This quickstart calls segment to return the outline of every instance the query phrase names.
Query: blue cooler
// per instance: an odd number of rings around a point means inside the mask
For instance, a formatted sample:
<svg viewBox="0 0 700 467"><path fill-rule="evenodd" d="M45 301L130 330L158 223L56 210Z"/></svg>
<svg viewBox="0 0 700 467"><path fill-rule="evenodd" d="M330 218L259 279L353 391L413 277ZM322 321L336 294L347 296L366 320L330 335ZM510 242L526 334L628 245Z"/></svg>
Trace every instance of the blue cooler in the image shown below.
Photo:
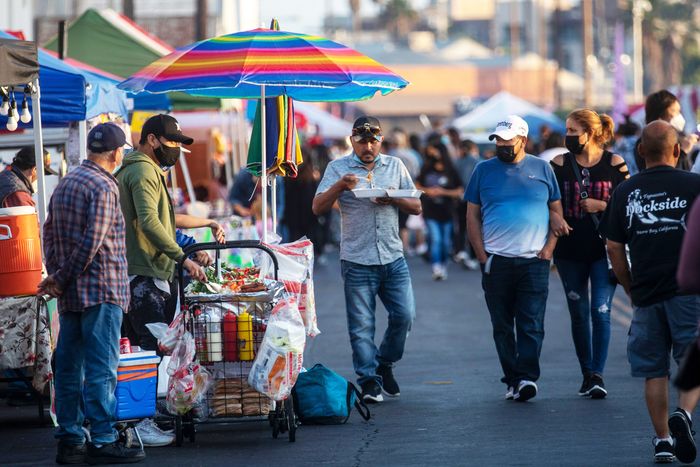
<svg viewBox="0 0 700 467"><path fill-rule="evenodd" d="M126 354L120 354L120 361L118 369L117 384L115 394L116 399L115 420L121 420L139 419L155 416L158 366L160 360L155 351L143 351Z"/></svg>

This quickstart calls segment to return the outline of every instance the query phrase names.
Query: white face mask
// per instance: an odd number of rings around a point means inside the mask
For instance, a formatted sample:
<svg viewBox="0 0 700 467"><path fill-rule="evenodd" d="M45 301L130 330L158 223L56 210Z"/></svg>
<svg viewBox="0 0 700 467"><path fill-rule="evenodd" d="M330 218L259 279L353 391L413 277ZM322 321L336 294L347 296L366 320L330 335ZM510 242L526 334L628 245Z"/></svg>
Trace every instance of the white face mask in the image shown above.
<svg viewBox="0 0 700 467"><path fill-rule="evenodd" d="M669 124L675 128L678 132L683 132L686 124L686 121L682 114L678 113L680 114L675 115L669 122Z"/></svg>
<svg viewBox="0 0 700 467"><path fill-rule="evenodd" d="M32 182L31 185L33 192L35 195L38 191L38 180L36 180Z"/></svg>

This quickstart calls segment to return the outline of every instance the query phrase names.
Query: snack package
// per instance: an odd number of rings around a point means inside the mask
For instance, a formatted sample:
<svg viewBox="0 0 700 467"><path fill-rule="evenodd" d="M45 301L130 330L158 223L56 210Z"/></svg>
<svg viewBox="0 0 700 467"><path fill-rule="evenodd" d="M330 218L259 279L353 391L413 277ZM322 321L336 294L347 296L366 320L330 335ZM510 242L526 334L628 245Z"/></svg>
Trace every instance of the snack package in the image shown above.
<svg viewBox="0 0 700 467"><path fill-rule="evenodd" d="M165 355L171 355L183 334L185 328L182 324L183 313L178 313L170 324L169 326L164 323L148 323L146 326L153 336L157 338L159 350Z"/></svg>
<svg viewBox="0 0 700 467"><path fill-rule="evenodd" d="M208 389L210 376L206 369L197 362L193 362L195 351L195 345L193 337L189 332L185 332L175 347L167 372L170 376L166 398L167 409L170 413L184 415L202 400Z"/></svg>
<svg viewBox="0 0 700 467"><path fill-rule="evenodd" d="M302 239L295 242L279 245L265 245L273 250L277 258L279 266L279 280L283 282L286 291L299 296L299 309L305 326L306 334L310 337L314 337L319 334L315 304L313 277L313 243L307 239ZM269 278L273 278L271 265L266 272Z"/></svg>
<svg viewBox="0 0 700 467"><path fill-rule="evenodd" d="M303 352L306 338L304 325L299 312L296 297L292 296L278 302L273 310L268 323L266 332L248 377L248 384L259 392L276 401L284 400L289 396L303 365Z"/></svg>

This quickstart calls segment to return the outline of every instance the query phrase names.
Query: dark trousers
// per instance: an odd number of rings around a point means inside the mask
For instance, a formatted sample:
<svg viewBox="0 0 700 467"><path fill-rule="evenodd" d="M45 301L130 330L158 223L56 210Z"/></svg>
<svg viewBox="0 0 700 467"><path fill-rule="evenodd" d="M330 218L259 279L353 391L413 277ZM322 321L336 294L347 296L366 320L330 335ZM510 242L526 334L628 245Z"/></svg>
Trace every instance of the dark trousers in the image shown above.
<svg viewBox="0 0 700 467"><path fill-rule="evenodd" d="M169 324L173 319L175 304L175 298L173 293L169 294L156 287L151 277L143 276L137 276L130 282L131 294L131 299L128 313L126 314L122 328L122 335L128 337L132 345L138 345L144 350L153 350L158 351L157 339L151 333L145 324L158 322ZM173 292L173 288L171 284L171 292Z"/></svg>
<svg viewBox="0 0 700 467"><path fill-rule="evenodd" d="M536 381L540 374L539 360L544 334L544 317L548 293L549 261L533 258L510 258L494 255L487 262L482 278L482 284L492 323L494 341L504 376L501 381L514 388L522 380Z"/></svg>
<svg viewBox="0 0 700 467"><path fill-rule="evenodd" d="M465 251L469 254L470 258L475 258L471 245L467 239L467 222L466 218L467 210L467 202L460 201L457 210L457 227L454 242L454 252L458 253L461 251Z"/></svg>

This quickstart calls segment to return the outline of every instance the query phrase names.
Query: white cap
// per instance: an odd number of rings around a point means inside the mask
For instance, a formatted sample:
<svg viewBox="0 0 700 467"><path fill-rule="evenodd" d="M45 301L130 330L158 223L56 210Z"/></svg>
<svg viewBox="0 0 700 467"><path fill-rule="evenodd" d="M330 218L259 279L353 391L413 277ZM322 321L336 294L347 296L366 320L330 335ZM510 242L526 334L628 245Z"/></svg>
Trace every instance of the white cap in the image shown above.
<svg viewBox="0 0 700 467"><path fill-rule="evenodd" d="M529 129L527 123L521 117L514 115L509 115L503 120L498 122L494 131L489 137L489 140L493 140L497 136L505 140L509 140L517 136L523 136L527 137Z"/></svg>

